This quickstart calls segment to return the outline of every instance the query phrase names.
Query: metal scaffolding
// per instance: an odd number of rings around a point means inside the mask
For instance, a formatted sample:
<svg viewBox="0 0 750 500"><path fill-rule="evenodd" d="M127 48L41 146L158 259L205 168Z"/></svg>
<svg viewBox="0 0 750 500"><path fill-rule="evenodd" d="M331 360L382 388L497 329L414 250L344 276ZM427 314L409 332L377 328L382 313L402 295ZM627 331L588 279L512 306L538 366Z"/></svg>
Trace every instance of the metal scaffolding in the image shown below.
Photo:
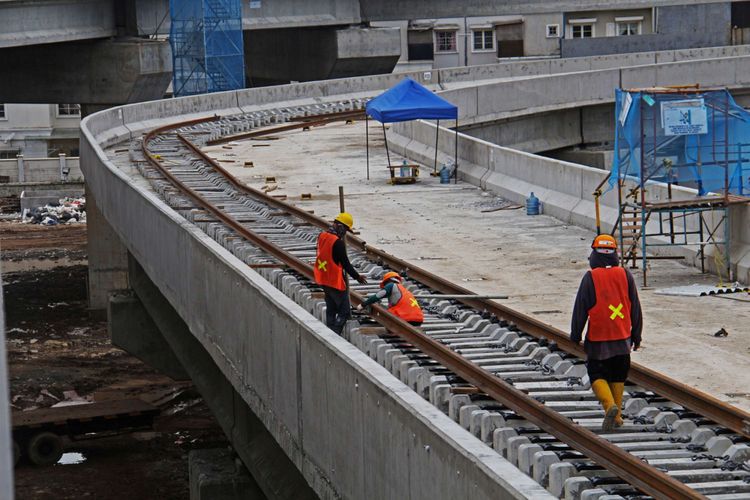
<svg viewBox="0 0 750 500"><path fill-rule="evenodd" d="M674 255L654 255L658 247L678 246L696 246L703 273L706 268L707 249L711 249L715 268L721 279L731 279L729 206L749 202L747 173L750 173L750 114L735 103L728 91L704 89L696 87L659 88L617 91L615 164L610 182L618 186L619 214L616 228L619 233L621 260L635 268L640 260L643 271L643 285L647 285L647 259L682 258Z"/></svg>
<svg viewBox="0 0 750 500"><path fill-rule="evenodd" d="M242 4L240 0L170 0L170 11L171 19L170 40L173 58L173 95L180 96L239 89L244 88L244 59L242 25Z"/></svg>

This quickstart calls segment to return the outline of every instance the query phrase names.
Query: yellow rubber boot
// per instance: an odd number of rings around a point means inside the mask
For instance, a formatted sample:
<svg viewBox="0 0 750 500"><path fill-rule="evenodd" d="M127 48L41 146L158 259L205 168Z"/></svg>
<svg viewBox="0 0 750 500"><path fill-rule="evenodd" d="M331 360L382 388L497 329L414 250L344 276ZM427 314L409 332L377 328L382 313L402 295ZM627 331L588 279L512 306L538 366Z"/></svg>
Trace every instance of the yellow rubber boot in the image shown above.
<svg viewBox="0 0 750 500"><path fill-rule="evenodd" d="M618 428L623 426L624 422L623 421L621 412L622 410L622 402L624 390L624 383L620 382L611 382L609 386L613 397L614 403L618 411L614 421L614 427Z"/></svg>
<svg viewBox="0 0 750 500"><path fill-rule="evenodd" d="M597 379L591 383L592 389L604 410L605 416L602 425L602 431L607 432L612 431L615 419L618 413L618 409L615 405L613 395L607 381L603 379Z"/></svg>

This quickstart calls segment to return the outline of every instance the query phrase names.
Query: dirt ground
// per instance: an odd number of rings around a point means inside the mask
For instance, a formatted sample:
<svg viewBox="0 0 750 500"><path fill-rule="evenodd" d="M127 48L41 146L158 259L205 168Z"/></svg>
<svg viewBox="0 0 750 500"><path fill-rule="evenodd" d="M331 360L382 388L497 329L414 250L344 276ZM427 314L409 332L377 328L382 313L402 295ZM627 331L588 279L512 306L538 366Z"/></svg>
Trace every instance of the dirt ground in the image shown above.
<svg viewBox="0 0 750 500"><path fill-rule="evenodd" d="M187 455L190 449L228 446L223 434L199 396L189 384L174 382L111 344L106 329L106 321L90 315L86 305L85 224L47 227L24 225L5 221L0 224L0 246L2 250L3 284L12 405L12 411L30 411L51 406L61 401L79 398L97 401L135 397L160 404L161 412L152 431L67 443L65 453L81 453L85 459L82 463L39 468L21 461L15 470L16 496L20 499L186 499L189 495ZM11 263L17 271L6 272Z"/></svg>
<svg viewBox="0 0 750 500"><path fill-rule="evenodd" d="M13 219L0 221L0 252L2 252L2 267L3 273L28 270L47 269L62 266L86 264L86 250L87 238L86 225L82 223L69 225L45 226L34 224L22 224Z"/></svg>

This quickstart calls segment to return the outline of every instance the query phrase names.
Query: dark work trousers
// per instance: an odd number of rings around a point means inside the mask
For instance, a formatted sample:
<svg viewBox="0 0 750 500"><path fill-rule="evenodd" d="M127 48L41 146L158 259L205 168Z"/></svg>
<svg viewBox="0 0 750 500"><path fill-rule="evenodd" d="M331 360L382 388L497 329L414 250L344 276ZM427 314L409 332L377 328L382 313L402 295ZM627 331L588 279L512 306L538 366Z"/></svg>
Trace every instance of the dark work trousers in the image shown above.
<svg viewBox="0 0 750 500"><path fill-rule="evenodd" d="M590 381L592 382L598 379L603 379L609 383L626 382L630 366L630 354L614 356L604 360L588 359L586 363Z"/></svg>
<svg viewBox="0 0 750 500"><path fill-rule="evenodd" d="M326 325L335 332L340 335L345 324L351 315L351 309L349 297L347 290L339 290L326 286L322 286L325 294L326 314Z"/></svg>

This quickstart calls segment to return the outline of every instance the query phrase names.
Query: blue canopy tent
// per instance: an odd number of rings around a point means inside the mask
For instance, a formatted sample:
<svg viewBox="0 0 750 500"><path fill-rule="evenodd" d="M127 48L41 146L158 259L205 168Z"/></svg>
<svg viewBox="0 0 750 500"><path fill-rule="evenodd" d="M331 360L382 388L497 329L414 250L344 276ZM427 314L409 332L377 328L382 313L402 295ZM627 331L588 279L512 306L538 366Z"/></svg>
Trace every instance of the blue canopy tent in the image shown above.
<svg viewBox="0 0 750 500"><path fill-rule="evenodd" d="M370 116L382 123L388 163L390 167L390 157L386 138L385 123L399 122L420 119L433 119L437 120L434 170L437 171L437 160L439 125L441 119L455 119L456 144L455 153L456 179L458 164L457 160L458 140L458 107L452 104L410 78L406 78L395 86L368 102L366 108L367 173L367 177L369 180L369 123L368 119Z"/></svg>

